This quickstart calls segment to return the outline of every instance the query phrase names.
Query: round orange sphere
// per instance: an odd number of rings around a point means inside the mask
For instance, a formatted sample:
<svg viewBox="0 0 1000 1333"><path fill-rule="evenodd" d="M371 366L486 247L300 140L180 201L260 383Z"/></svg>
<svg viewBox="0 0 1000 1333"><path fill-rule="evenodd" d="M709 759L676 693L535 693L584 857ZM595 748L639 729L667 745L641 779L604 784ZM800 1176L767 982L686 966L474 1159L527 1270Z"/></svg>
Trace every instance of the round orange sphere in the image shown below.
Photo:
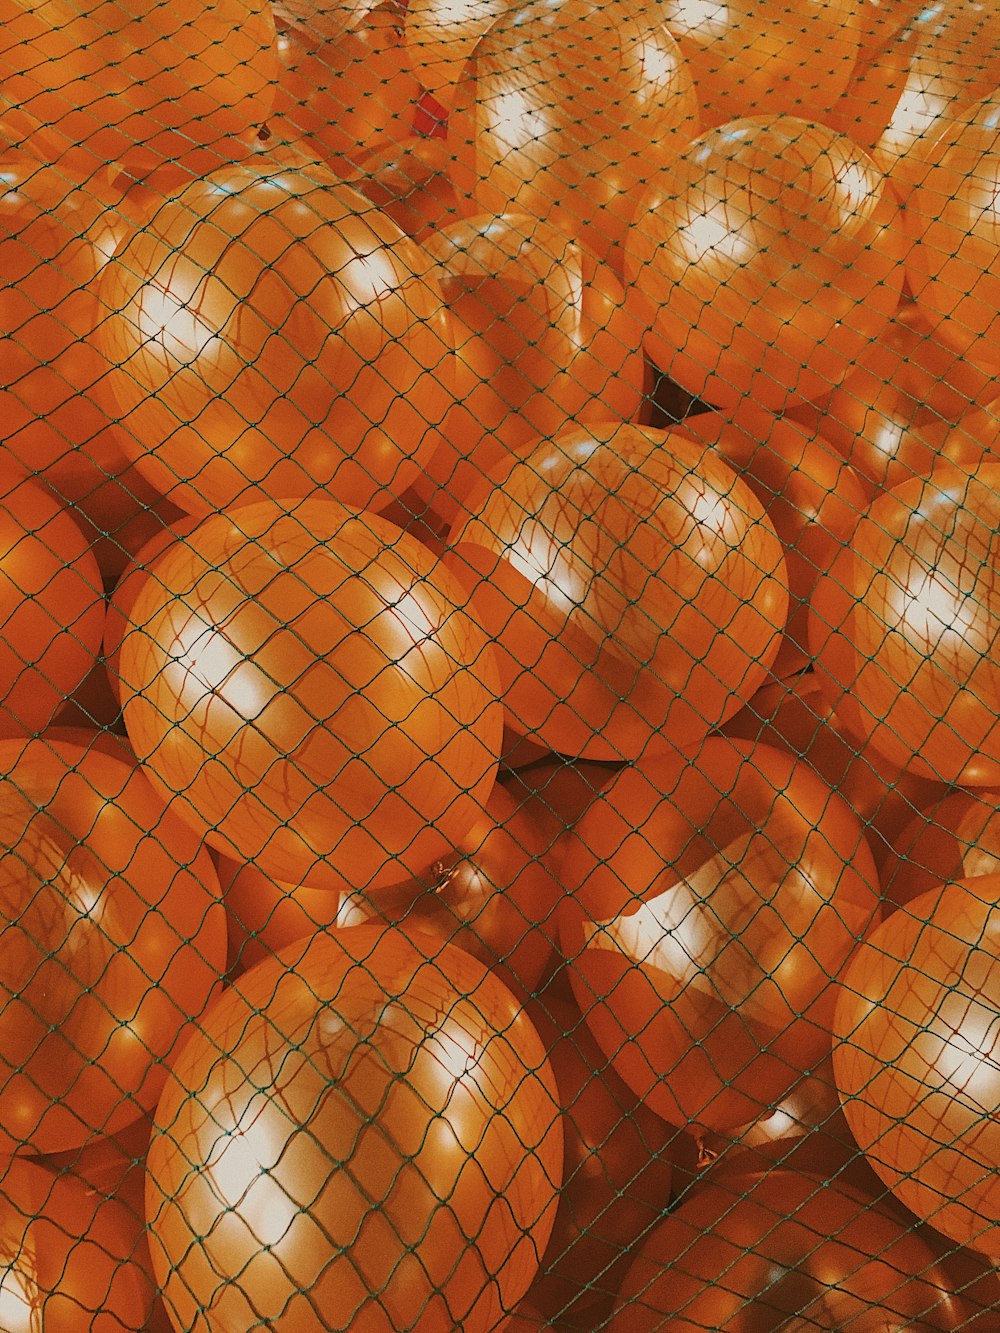
<svg viewBox="0 0 1000 1333"><path fill-rule="evenodd" d="M550 438L569 423L637 419L643 406L647 370L639 346L642 332L625 306L623 287L607 266L597 262L585 247L556 228L513 213L498 218L481 216L448 226L426 237L423 246L434 262L433 272L445 297L456 359L454 400L436 433L437 442L414 489L446 520L452 520L466 496L496 466L541 438Z"/></svg>
<svg viewBox="0 0 1000 1333"><path fill-rule="evenodd" d="M74 154L92 172L110 163L126 164L136 170L149 170L166 161L188 161L196 171L233 157L232 143L265 121L272 105L276 68L273 19L265 0L179 0L167 5L152 5L139 0L118 0L110 10L101 0L12 0L0 53L5 101L45 126L49 153Z"/></svg>
<svg viewBox="0 0 1000 1333"><path fill-rule="evenodd" d="M369 888L420 873L470 829L496 777L502 731L497 669L484 633L458 606L466 601L461 587L420 543L386 520L352 513L330 500L302 501L292 515L263 502L208 519L158 559L133 606L119 661L126 726L135 751L177 810L219 850L284 882Z"/></svg>
<svg viewBox="0 0 1000 1333"><path fill-rule="evenodd" d="M910 480L879 498L859 524L851 542L817 584L810 607L810 637L822 686L846 725L899 768L946 783L977 786L1000 786L1000 721L996 706L1000 682L994 647L1000 623L1000 582L996 557L1000 527L1000 469L984 466L975 476L943 463L924 480Z"/></svg>
<svg viewBox="0 0 1000 1333"><path fill-rule="evenodd" d="M633 301L648 327L645 346L655 364L690 393L719 407L736 407L744 397L775 411L829 394L888 323L899 303L907 241L888 181L859 147L832 130L792 117L756 117L734 121L695 140L676 165L648 176L648 189L637 199L626 251L626 275L634 290Z"/></svg>
<svg viewBox="0 0 1000 1333"><path fill-rule="evenodd" d="M506 9L505 0L412 0L406 5L405 36L409 63L423 87L431 92L445 111L451 107L455 91L465 66L480 40Z"/></svg>
<svg viewBox="0 0 1000 1333"><path fill-rule="evenodd" d="M421 272L427 262L412 242L360 195L321 170L261 170L240 166L213 173L165 200L117 251L101 277L101 297L107 312L98 333L111 368L104 385L122 417L124 442L142 472L159 491L190 513L202 514L259 499L291 499L326 492L351 505L386 504L418 476L430 431L450 402L451 353L439 293Z"/></svg>
<svg viewBox="0 0 1000 1333"><path fill-rule="evenodd" d="M510 726L560 753L615 761L696 741L732 713L762 683L778 649L788 607L785 565L778 540L754 495L726 464L679 433L610 424L567 428L495 473L474 492L452 530L448 564L469 586L473 607L497 645L506 714Z"/></svg>
<svg viewBox="0 0 1000 1333"><path fill-rule="evenodd" d="M154 1262L174 1324L195 1333L265 1322L274 1330L320 1333L336 1327L388 1333L419 1326L421 1333L488 1333L528 1289L551 1229L563 1161L557 1094L542 1042L509 991L463 951L445 945L432 963L397 932L359 927L329 934L253 968L213 1009L174 1066L174 1076L160 1103L148 1157L147 1206Z"/></svg>
<svg viewBox="0 0 1000 1333"><path fill-rule="evenodd" d="M51 496L33 482L10 477L0 478L0 625L0 734L30 733L45 728L94 666L99 653L105 615L102 585L97 564L79 528Z"/></svg>
<svg viewBox="0 0 1000 1333"><path fill-rule="evenodd" d="M878 909L876 869L858 821L843 801L803 763L768 747L709 738L692 758L650 762L625 770L589 808L575 828L561 874L576 890L562 912L560 936L575 997L602 1049L643 1104L676 1125L720 1130L746 1124L764 1114L828 1051L837 976Z"/></svg>
<svg viewBox="0 0 1000 1333"><path fill-rule="evenodd" d="M81 1145L95 1135L114 1132L152 1110L166 1079L166 1060L220 982L225 963L225 922L215 869L198 839L163 803L136 767L99 749L48 738L0 742L0 821L4 849L0 864L0 913L6 940L0 984L0 1147L5 1151L55 1152Z"/></svg>
<svg viewBox="0 0 1000 1333"><path fill-rule="evenodd" d="M996 1265L1000 1260L1000 1178L997 1173L1000 1133L996 1112L1000 1091L1000 876L944 885L917 898L874 930L859 950L844 977L836 1010L834 1060L838 1087L852 1133L878 1175L913 1213L953 1240L984 1252Z"/></svg>
<svg viewBox="0 0 1000 1333"><path fill-rule="evenodd" d="M455 155L451 174L460 195L474 200L481 211L497 215L515 211L560 226L620 269L623 244L632 219L635 192L653 171L669 169L698 131L697 103L681 53L663 23L660 9L639 0L530 0L505 9L479 42L457 85L447 134Z"/></svg>

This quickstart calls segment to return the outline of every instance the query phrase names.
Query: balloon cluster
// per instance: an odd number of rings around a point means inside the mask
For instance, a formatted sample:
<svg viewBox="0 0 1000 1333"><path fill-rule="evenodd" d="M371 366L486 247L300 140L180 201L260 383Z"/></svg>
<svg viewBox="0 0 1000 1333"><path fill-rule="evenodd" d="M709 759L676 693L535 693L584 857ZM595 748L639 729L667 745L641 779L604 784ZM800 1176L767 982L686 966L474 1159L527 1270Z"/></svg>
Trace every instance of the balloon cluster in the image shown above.
<svg viewBox="0 0 1000 1333"><path fill-rule="evenodd" d="M9 1329L501 1332L535 1329L996 1328L1000 1319L1000 410L1000 17L994 7L871 0L173 0L0 0L0 619L0 1325Z"/></svg>

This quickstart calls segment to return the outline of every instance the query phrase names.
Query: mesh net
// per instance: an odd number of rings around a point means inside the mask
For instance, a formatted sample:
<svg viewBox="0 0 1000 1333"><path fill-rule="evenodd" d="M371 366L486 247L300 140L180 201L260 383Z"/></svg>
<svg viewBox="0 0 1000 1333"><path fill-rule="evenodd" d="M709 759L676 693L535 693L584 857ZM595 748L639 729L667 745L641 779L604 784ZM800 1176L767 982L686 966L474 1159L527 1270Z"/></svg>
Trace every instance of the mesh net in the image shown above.
<svg viewBox="0 0 1000 1333"><path fill-rule="evenodd" d="M1000 1330L1000 562L1000 95L1000 8L991 0L410 0L0 0L0 1328L6 1333L464 1332Z"/></svg>

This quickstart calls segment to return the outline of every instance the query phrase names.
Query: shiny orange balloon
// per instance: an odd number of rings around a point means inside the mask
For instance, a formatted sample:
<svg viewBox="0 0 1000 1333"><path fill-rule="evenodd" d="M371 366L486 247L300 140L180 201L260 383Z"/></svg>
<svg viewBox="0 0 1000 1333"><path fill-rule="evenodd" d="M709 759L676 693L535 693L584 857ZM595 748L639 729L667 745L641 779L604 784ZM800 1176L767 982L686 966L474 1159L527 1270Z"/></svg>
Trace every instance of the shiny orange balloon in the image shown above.
<svg viewBox="0 0 1000 1333"><path fill-rule="evenodd" d="M587 1022L615 1069L647 1106L674 1124L709 1129L735 1128L761 1116L828 1052L836 979L878 907L876 870L859 823L847 806L805 764L765 746L709 738L690 759L648 761L623 771L578 822L562 874L575 893L562 914L560 935L575 996Z"/></svg>
<svg viewBox="0 0 1000 1333"><path fill-rule="evenodd" d="M518 212L562 227L605 259L614 258L618 267L634 209L634 193L654 170L668 170L698 132L698 112L690 78L679 49L662 22L661 10L639 0L529 0L505 10L481 40L457 87L449 121L449 144L456 152L451 174L459 194L475 201L481 211L494 214Z"/></svg>
<svg viewBox="0 0 1000 1333"><path fill-rule="evenodd" d="M389 148L407 136L422 89L407 64L402 31L403 15L393 4L386 4L371 10L351 29L333 40L317 38L300 27L279 24L276 48L283 69L275 97L274 113L267 124L268 133L315 155L342 173L350 171L350 161L367 151Z"/></svg>
<svg viewBox="0 0 1000 1333"><path fill-rule="evenodd" d="M0 49L4 102L46 127L50 154L77 155L93 172L111 162L146 171L165 161L189 160L193 170L207 170L232 156L231 142L266 120L272 104L276 69L273 19L264 0L180 0L159 6L142 0L118 0L110 7L99 0L7 0L8 21Z"/></svg>
<svg viewBox="0 0 1000 1333"><path fill-rule="evenodd" d="M927 170L907 200L907 219L916 239L907 256L907 276L919 308L940 339L955 347L974 364L995 377L1000 371L1000 316L997 303L1000 299L1000 230L994 208L1000 165L1000 96L995 92L957 117L927 155ZM1000 25L997 21L997 45L1000 58Z"/></svg>
<svg viewBox="0 0 1000 1333"><path fill-rule="evenodd" d="M410 0L406 7L405 36L409 63L423 87L431 92L446 112L451 108L457 86L465 66L481 39L508 7L504 0Z"/></svg>
<svg viewBox="0 0 1000 1333"><path fill-rule="evenodd" d="M324 887L372 888L420 873L468 832L495 780L502 728L497 669L484 633L459 607L467 600L461 587L420 543L386 520L350 512L331 500L312 500L286 514L278 505L261 503L210 518L161 557L134 603L119 658L125 721L134 749L177 811L218 850L281 881Z"/></svg>
<svg viewBox="0 0 1000 1333"><path fill-rule="evenodd" d="M386 144L356 159L349 180L351 185L388 216L407 236L423 242L435 232L460 219L459 201L448 174L451 153L446 143L440 139L411 136Z"/></svg>
<svg viewBox="0 0 1000 1333"><path fill-rule="evenodd" d="M3 1165L0 1183L0 1264L4 1273L0 1304L3 1328L13 1331L44 1329L46 1333L122 1333L126 1330L145 1330L154 1294L149 1277L131 1253L135 1230L123 1206L90 1190L70 1175L54 1175L38 1166L15 1158Z"/></svg>
<svg viewBox="0 0 1000 1333"><path fill-rule="evenodd" d="M626 275L634 290L633 302L647 324L646 349L655 364L690 393L719 407L736 407L744 397L775 412L829 394L888 323L899 303L907 241L888 181L865 154L843 135L794 117L756 117L734 121L697 139L676 165L648 176L648 189L638 197L626 252Z"/></svg>
<svg viewBox="0 0 1000 1333"><path fill-rule="evenodd" d="M917 897L947 882L1000 875L1000 793L988 789L978 792L955 792L930 805L919 813L898 833L893 850L881 873L884 894L890 905L905 908Z"/></svg>
<svg viewBox="0 0 1000 1333"><path fill-rule="evenodd" d="M185 1046L158 1109L148 1160L147 1205L155 1267L175 1326L200 1333L219 1327L243 1328L262 1321L275 1330L320 1333L336 1327L388 1333L419 1325L422 1333L491 1333L529 1287L552 1226L563 1159L557 1093L541 1040L507 989L461 949L445 946L432 964L398 932L359 927L327 934L255 968L205 1016L202 1033Z"/></svg>
<svg viewBox="0 0 1000 1333"><path fill-rule="evenodd" d="M137 768L96 748L42 738L0 743L0 820L3 854L0 864L0 911L6 939L0 982L0 1148L52 1153L81 1145L96 1134L111 1133L152 1111L166 1078L166 1066L190 1020L197 1019L220 980L225 960L225 923L215 869L195 836L166 807Z"/></svg>
<svg viewBox="0 0 1000 1333"><path fill-rule="evenodd" d="M786 1170L747 1183L746 1192L735 1198L732 1186L710 1184L691 1195L642 1247L623 1287L608 1333L648 1333L667 1328L678 1333L699 1333L710 1328L745 1333L766 1329L892 1329L965 1330L967 1312L946 1270L929 1244L910 1232L906 1223L852 1188Z"/></svg>
<svg viewBox="0 0 1000 1333"><path fill-rule="evenodd" d="M924 480L906 482L879 498L857 528L850 548L841 552L829 572L818 581L811 605L810 636L823 689L846 725L898 768L942 782L974 786L1000 786L1000 718L995 707L1000 684L994 649L1000 621L1000 585L996 557L1000 516L1000 470L984 466L975 476L943 463Z"/></svg>
<svg viewBox="0 0 1000 1333"><path fill-rule="evenodd" d="M94 665L99 652L105 613L102 586L97 564L81 532L70 516L39 485L7 475L0 478L0 625L0 734L30 733L46 727Z"/></svg>
<svg viewBox="0 0 1000 1333"><path fill-rule="evenodd" d="M778 648L787 610L786 572L780 545L756 498L726 464L680 434L612 424L567 428L493 474L473 495L452 529L449 565L469 586L473 607L497 645L508 725L562 754L615 761L676 747L698 739L729 716L764 681Z"/></svg>
<svg viewBox="0 0 1000 1333"><path fill-rule="evenodd" d="M608 1292L616 1292L629 1265L629 1248L658 1222L671 1198L672 1170L671 1144L676 1132L633 1096L611 1068L574 1005L545 997L528 1008L544 1044L556 1083L564 1140L564 1177L552 1234L530 1297L539 1308L570 1323L583 1320L582 1311Z"/></svg>
<svg viewBox="0 0 1000 1333"><path fill-rule="evenodd" d="M874 930L859 950L844 977L836 1010L834 1060L838 1087L852 1133L880 1177L913 1213L953 1240L985 1253L995 1265L1000 1261L1000 1178L997 1173L1000 1133L996 1112L1000 1090L1000 960L1000 876L943 885L917 898Z"/></svg>
<svg viewBox="0 0 1000 1333"><path fill-rule="evenodd" d="M703 413L686 419L681 428L691 438L709 445L739 473L761 503L783 546L789 582L789 608L784 638L773 665L773 672L782 677L808 664L808 603L820 571L828 567L840 549L849 542L855 526L868 506L869 489L840 456L793 423L776 418L750 404L743 404L735 414Z"/></svg>
<svg viewBox="0 0 1000 1333"><path fill-rule="evenodd" d="M422 272L427 262L412 242L355 191L321 170L259 170L243 165L209 175L164 202L116 253L102 275L101 297L108 312L99 329L101 344L112 366L104 387L121 413L128 451L150 483L188 512L202 514L260 498L286 500L324 492L357 507L388 502L418 477L431 427L441 421L448 402L451 358L440 295Z"/></svg>
<svg viewBox="0 0 1000 1333"><path fill-rule="evenodd" d="M656 15L678 42L693 81L704 127L710 128L739 117L751 106L759 114L813 116L832 105L845 89L858 57L861 29L859 0L728 0L723 4L701 0L663 0L655 6Z"/></svg>
<svg viewBox="0 0 1000 1333"><path fill-rule="evenodd" d="M257 963L270 959L285 946L331 928L335 925L342 895L336 889L318 889L275 881L263 873L252 863L238 863L222 856L217 856L219 873L228 922L228 972L243 972Z"/></svg>
<svg viewBox="0 0 1000 1333"><path fill-rule="evenodd" d="M551 961L557 932L556 911L563 892L546 859L547 841L531 814L499 783L489 794L480 817L450 853L441 857L416 880L370 892L347 892L341 900L337 921L342 927L365 924L393 925L431 937L430 958L443 943L456 944L485 964L516 993L532 994Z"/></svg>
<svg viewBox="0 0 1000 1333"><path fill-rule="evenodd" d="M814 117L838 132L846 135L868 152L872 152L886 134L899 108L917 41L917 26L912 21L917 10L922 7L922 0L864 0L861 10L861 38L857 60L844 90L829 109L814 113Z"/></svg>
<svg viewBox="0 0 1000 1333"><path fill-rule="evenodd" d="M624 292L617 278L583 246L555 228L517 214L497 218L478 216L425 236L424 245L434 262L433 272L447 303L456 361L454 400L436 433L436 444L414 489L444 518L450 522L469 493L492 469L540 438L550 438L569 423L637 419L643 407L647 372L639 345L642 331L624 305Z"/></svg>

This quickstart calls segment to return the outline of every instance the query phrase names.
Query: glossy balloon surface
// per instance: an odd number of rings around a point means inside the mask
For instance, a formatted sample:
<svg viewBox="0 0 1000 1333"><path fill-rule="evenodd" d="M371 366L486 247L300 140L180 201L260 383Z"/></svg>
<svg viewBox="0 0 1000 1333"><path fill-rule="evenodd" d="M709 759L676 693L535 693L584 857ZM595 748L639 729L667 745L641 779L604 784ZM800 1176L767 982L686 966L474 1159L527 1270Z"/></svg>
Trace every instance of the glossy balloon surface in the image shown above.
<svg viewBox="0 0 1000 1333"><path fill-rule="evenodd" d="M942 340L948 342L994 377L1000 370L1000 317L997 306L1000 295L1000 232L995 205L1000 170L1000 95L994 94L963 112L939 139L928 156L928 170L907 200L907 222L916 239L907 256L907 276L920 310ZM1000 55L1000 23L997 24L998 55Z"/></svg>
<svg viewBox="0 0 1000 1333"><path fill-rule="evenodd" d="M414 0L406 6L405 37L410 65L423 87L430 91L445 109L450 109L463 69L481 39L507 8L505 0Z"/></svg>
<svg viewBox="0 0 1000 1333"><path fill-rule="evenodd" d="M1000 875L1000 794L989 789L978 792L954 792L931 804L914 816L898 834L893 851L881 873L884 892L890 904L905 907L922 894L954 880Z"/></svg>
<svg viewBox="0 0 1000 1333"><path fill-rule="evenodd" d="M779 542L750 490L728 466L682 436L635 426L570 427L497 472L474 493L452 531L449 564L470 587L473 607L497 644L508 724L563 754L616 761L699 738L733 712L763 680L776 653L787 610L786 574Z"/></svg>
<svg viewBox="0 0 1000 1333"><path fill-rule="evenodd" d="M655 11L677 40L694 83L704 127L713 127L741 116L749 105L759 114L816 115L831 106L846 87L858 56L861 31L860 0L711 0L662 0Z"/></svg>
<svg viewBox="0 0 1000 1333"><path fill-rule="evenodd" d="M388 216L408 237L421 241L460 218L459 201L448 174L451 152L442 139L412 136L386 144L356 159L349 183Z"/></svg>
<svg viewBox="0 0 1000 1333"><path fill-rule="evenodd" d="M662 22L659 8L637 0L531 0L505 10L478 44L458 86L449 121L449 144L454 146L453 179L460 194L474 199L484 213L519 212L564 227L602 257L621 265L621 252L634 210L634 193L652 171L669 169L698 131L698 113L690 78L678 48Z"/></svg>
<svg viewBox="0 0 1000 1333"><path fill-rule="evenodd" d="M811 604L810 637L824 690L847 725L899 768L944 782L978 786L1000 785L1000 724L994 704L1000 684L994 652L1000 606L996 556L1000 518L997 467L984 467L974 478L954 467L941 465L924 481L909 481L880 497L858 526L849 550L844 550L818 584Z"/></svg>
<svg viewBox="0 0 1000 1333"><path fill-rule="evenodd" d="M121 412L126 448L152 484L188 512L201 514L261 498L292 499L324 491L359 507L390 500L418 476L425 437L449 403L450 358L440 296L420 271L427 263L411 242L353 189L320 170L259 170L245 165L214 173L166 199L118 251L102 276L101 297L107 311L99 336L112 367L104 388Z"/></svg>
<svg viewBox="0 0 1000 1333"><path fill-rule="evenodd" d="M345 881L364 889L420 873L470 829L495 778L502 727L497 670L483 632L458 606L467 600L460 586L420 543L386 520L352 513L329 499L299 503L293 515L265 502L206 519L192 535L159 558L133 607L120 658L125 720L134 749L186 820L220 851L238 860L255 860L263 871L281 881L339 888Z"/></svg>
<svg viewBox="0 0 1000 1333"><path fill-rule="evenodd" d="M95 1134L110 1133L153 1109L166 1077L165 1064L190 1020L198 1018L221 977L225 959L225 926L215 868L193 834L168 810L136 767L99 750L53 739L0 742L0 814L4 851L0 868L0 906L5 932L0 1029L2 1144L5 1150L59 1151L82 1144Z"/></svg>
<svg viewBox="0 0 1000 1333"><path fill-rule="evenodd" d="M48 493L31 481L20 481L9 473L0 479L0 622L4 626L0 644L0 734L28 733L45 727L94 665L99 652L105 614L100 572L80 529Z"/></svg>
<svg viewBox="0 0 1000 1333"><path fill-rule="evenodd" d="M835 980L861 934L878 912L875 867L855 815L807 766L769 747L710 738L691 760L648 762L624 771L579 820L563 869L565 880L579 887L562 914L561 937L575 996L602 1048L637 1096L671 1123L712 1129L733 1128L758 1118L829 1050Z"/></svg>
<svg viewBox="0 0 1000 1333"><path fill-rule="evenodd" d="M736 407L744 397L775 411L829 394L888 323L898 305L907 243L898 208L887 181L862 151L841 134L793 117L755 117L734 121L695 140L677 164L647 177L648 188L638 199L626 251L626 276L635 289L634 302L647 324L646 349L656 365L689 392L719 407Z"/></svg>
<svg viewBox="0 0 1000 1333"><path fill-rule="evenodd" d="M632 421L642 411L646 372L639 345L641 334L634 318L624 307L624 292L618 279L583 246L555 228L514 213L500 218L479 216L427 235L423 245L434 261L433 272L447 303L456 361L454 400L436 434L437 443L415 488L445 518L451 520L469 493L492 469L541 438L550 438L570 422Z"/></svg>
<svg viewBox="0 0 1000 1333"><path fill-rule="evenodd" d="M196 1331L267 1321L273 1328L306 1333L353 1327L372 1333L395 1333L417 1322L428 1333L488 1333L527 1290L551 1228L563 1161L556 1089L539 1037L507 989L460 949L444 947L431 964L398 933L359 926L284 950L279 960L257 966L205 1017L203 1034L187 1045L160 1104L148 1160L147 1197L154 1263L176 1326Z"/></svg>
<svg viewBox="0 0 1000 1333"><path fill-rule="evenodd" d="M996 1264L1000 1259L1000 1184L996 1168L1000 1147L1000 1127L995 1113L999 1094L997 1015L1000 1003L1000 877L958 882L922 894L875 929L859 950L844 978L836 1013L835 1072L845 1112L855 1137L878 1174L908 1208L944 1235L982 1251Z"/></svg>
<svg viewBox="0 0 1000 1333"><path fill-rule="evenodd" d="M503 786L497 784L487 798L481 816L451 851L441 856L415 881L370 892L349 892L343 896L337 920L340 925L392 924L429 935L434 942L428 951L431 958L443 943L455 944L477 958L517 993L533 992L551 960L557 934L556 911L563 889L546 862L547 840L530 815Z"/></svg>
<svg viewBox="0 0 1000 1333"><path fill-rule="evenodd" d="M860 1192L793 1172L777 1172L750 1186L740 1199L728 1185L710 1185L689 1199L644 1244L626 1280L609 1333L648 1333L668 1327L681 1333L714 1328L750 1333L760 1329L799 1328L816 1330L921 1328L931 1330L956 1330L965 1327L965 1312L943 1266L927 1243L909 1233L906 1222L875 1206Z"/></svg>

